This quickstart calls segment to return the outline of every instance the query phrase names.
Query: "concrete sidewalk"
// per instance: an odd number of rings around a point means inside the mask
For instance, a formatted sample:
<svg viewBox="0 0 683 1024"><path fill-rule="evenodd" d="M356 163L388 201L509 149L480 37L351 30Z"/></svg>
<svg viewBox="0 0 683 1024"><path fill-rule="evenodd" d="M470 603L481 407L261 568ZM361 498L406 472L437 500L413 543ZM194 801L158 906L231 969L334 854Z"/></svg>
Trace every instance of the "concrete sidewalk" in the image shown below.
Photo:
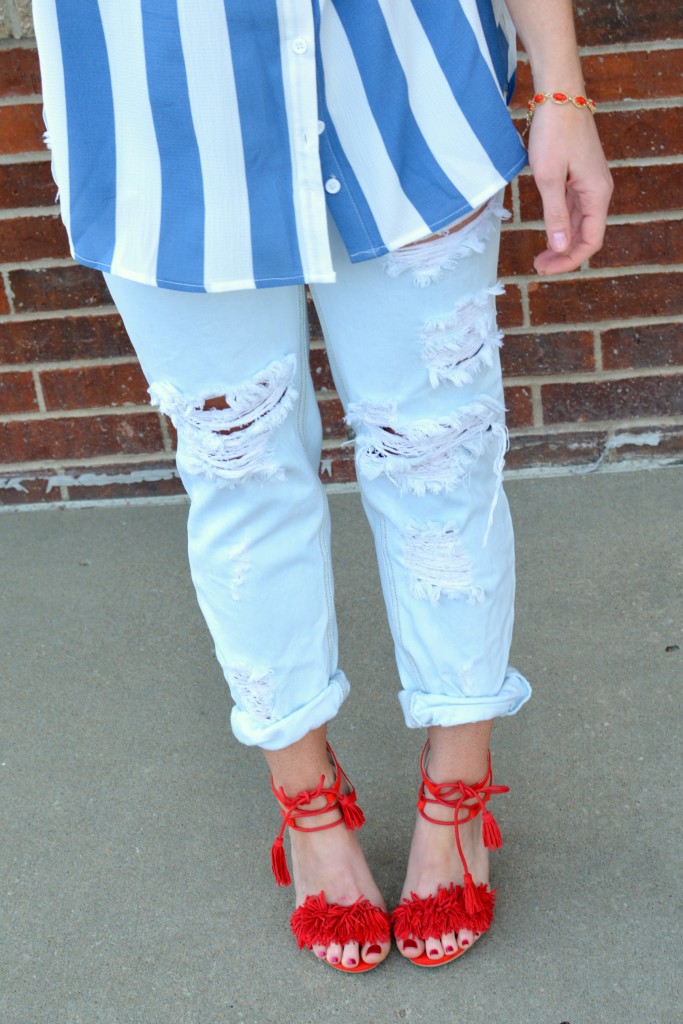
<svg viewBox="0 0 683 1024"><path fill-rule="evenodd" d="M0 516L4 594L2 600L2 928L1 1024L238 1024L425 1021L471 1024L673 1024L681 1021L680 746L675 739L683 673L683 470L666 471L515 481L507 486L517 527L519 572L518 622L513 661L533 682L536 696L517 718L502 722L495 736L495 778L512 789L495 803L506 846L493 857L493 878L500 894L493 932L457 963L436 972L410 967L395 951L380 969L362 977L342 976L297 950L287 928L292 894L273 885L268 850L279 822L258 751L241 749L229 734L227 693L185 569L184 506L132 507ZM356 493L332 496L342 664L356 688L331 732L368 818L363 845L389 903L398 898L412 821L421 735L404 731L395 696L398 685L367 529Z"/></svg>

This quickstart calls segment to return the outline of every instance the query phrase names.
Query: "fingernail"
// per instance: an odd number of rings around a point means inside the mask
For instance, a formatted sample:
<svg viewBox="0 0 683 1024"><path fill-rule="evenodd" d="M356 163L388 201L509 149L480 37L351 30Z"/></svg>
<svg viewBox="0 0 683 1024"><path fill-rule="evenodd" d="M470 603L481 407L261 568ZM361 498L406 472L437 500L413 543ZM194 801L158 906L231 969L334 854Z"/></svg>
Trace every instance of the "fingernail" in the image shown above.
<svg viewBox="0 0 683 1024"><path fill-rule="evenodd" d="M374 944L368 948L367 953L369 955L376 955L381 953L381 946Z"/></svg>
<svg viewBox="0 0 683 1024"><path fill-rule="evenodd" d="M564 250L567 245L567 236L565 232L552 232L551 239L553 248L557 250Z"/></svg>

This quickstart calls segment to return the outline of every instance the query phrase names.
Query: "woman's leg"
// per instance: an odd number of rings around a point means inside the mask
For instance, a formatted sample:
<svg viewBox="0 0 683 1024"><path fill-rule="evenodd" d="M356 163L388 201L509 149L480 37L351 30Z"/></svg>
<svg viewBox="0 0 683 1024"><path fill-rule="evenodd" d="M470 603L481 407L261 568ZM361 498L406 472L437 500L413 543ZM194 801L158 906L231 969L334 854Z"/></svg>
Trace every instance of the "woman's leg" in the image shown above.
<svg viewBox="0 0 683 1024"><path fill-rule="evenodd" d="M349 687L338 666L327 501L318 476L321 442L321 426L308 366L308 329L303 289L281 288L249 292L199 294L160 290L108 275L107 282L136 349L153 397L173 421L178 433L178 468L191 500L188 522L188 549L193 583L235 703L232 713L233 732L242 743L262 746L277 785L288 795L316 786L322 773L329 775L324 723L334 716ZM323 889L331 902L352 903L361 895L382 903L354 836L342 827L308 835L292 833L297 905ZM356 948L323 950L330 960L359 958ZM389 950L386 943L378 953L364 951L367 960L380 959Z"/></svg>
<svg viewBox="0 0 683 1024"><path fill-rule="evenodd" d="M508 507L500 485L506 438L495 309L498 221L490 208L480 218L449 238L426 242L371 263L351 265L337 247L334 253L337 285L312 288L326 338L337 387L356 435L356 458L362 498L375 537L379 566L403 689L400 698L408 726L430 729L430 777L436 781L477 781L484 776L492 719L516 712L530 694L528 683L508 665L513 616L514 582L513 539ZM435 894L439 886L463 882L462 864L455 854L454 831L418 819L404 893ZM488 882L486 856L477 819L461 829L474 882ZM456 937L444 934L428 944L436 959ZM422 954L423 942L401 948L409 957ZM459 941L471 943L473 936L463 931Z"/></svg>

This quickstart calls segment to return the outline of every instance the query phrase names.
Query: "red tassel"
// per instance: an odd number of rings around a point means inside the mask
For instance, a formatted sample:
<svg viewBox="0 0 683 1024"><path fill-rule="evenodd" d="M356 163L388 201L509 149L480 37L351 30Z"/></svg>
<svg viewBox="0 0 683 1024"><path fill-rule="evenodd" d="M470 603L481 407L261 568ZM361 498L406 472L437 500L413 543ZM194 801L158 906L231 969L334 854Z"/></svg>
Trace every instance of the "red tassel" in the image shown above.
<svg viewBox="0 0 683 1024"><path fill-rule="evenodd" d="M280 886L289 886L291 883L291 877L288 868L283 843L283 838L279 835L273 844L271 851L271 861L272 869L276 882Z"/></svg>
<svg viewBox="0 0 683 1024"><path fill-rule="evenodd" d="M355 791L350 794L339 794L338 798L341 808L345 825L348 830L352 830L361 828L365 822L365 817L361 808L357 805L356 800Z"/></svg>
<svg viewBox="0 0 683 1024"><path fill-rule="evenodd" d="M483 839L485 847L492 850L502 847L503 843L502 836L499 827L492 814L488 810L484 810L482 814L483 832Z"/></svg>
<svg viewBox="0 0 683 1024"><path fill-rule="evenodd" d="M467 872L464 879L464 904L466 913L470 916L478 915L484 911L485 906L481 898L479 888L474 882L471 874Z"/></svg>

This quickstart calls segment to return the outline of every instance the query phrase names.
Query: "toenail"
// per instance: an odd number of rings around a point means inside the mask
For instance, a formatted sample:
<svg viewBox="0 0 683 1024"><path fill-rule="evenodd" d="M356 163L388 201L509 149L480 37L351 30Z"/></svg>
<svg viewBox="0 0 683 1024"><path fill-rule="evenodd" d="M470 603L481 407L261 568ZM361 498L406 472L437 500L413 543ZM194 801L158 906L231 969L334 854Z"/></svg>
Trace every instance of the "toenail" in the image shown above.
<svg viewBox="0 0 683 1024"><path fill-rule="evenodd" d="M330 963L335 964L336 964L339 962L339 958L335 956L328 959L330 959Z"/></svg>
<svg viewBox="0 0 683 1024"><path fill-rule="evenodd" d="M325 956L326 955L324 949L323 951L320 951L316 954L320 957L318 958L324 958Z"/></svg>
<svg viewBox="0 0 683 1024"><path fill-rule="evenodd" d="M417 944L414 940L410 939L406 939L403 943L404 950L409 948L414 949L417 949Z"/></svg>
<svg viewBox="0 0 683 1024"><path fill-rule="evenodd" d="M357 962L355 959L349 959L347 962L347 966L356 966Z"/></svg>
<svg viewBox="0 0 683 1024"><path fill-rule="evenodd" d="M366 955L376 955L381 953L381 948L378 944L374 944L368 948Z"/></svg>
<svg viewBox="0 0 683 1024"><path fill-rule="evenodd" d="M446 953L450 953L454 952L454 947L449 945L445 947L445 951Z"/></svg>
<svg viewBox="0 0 683 1024"><path fill-rule="evenodd" d="M464 947L468 945L469 945L469 940L465 939L463 939L461 944Z"/></svg>

